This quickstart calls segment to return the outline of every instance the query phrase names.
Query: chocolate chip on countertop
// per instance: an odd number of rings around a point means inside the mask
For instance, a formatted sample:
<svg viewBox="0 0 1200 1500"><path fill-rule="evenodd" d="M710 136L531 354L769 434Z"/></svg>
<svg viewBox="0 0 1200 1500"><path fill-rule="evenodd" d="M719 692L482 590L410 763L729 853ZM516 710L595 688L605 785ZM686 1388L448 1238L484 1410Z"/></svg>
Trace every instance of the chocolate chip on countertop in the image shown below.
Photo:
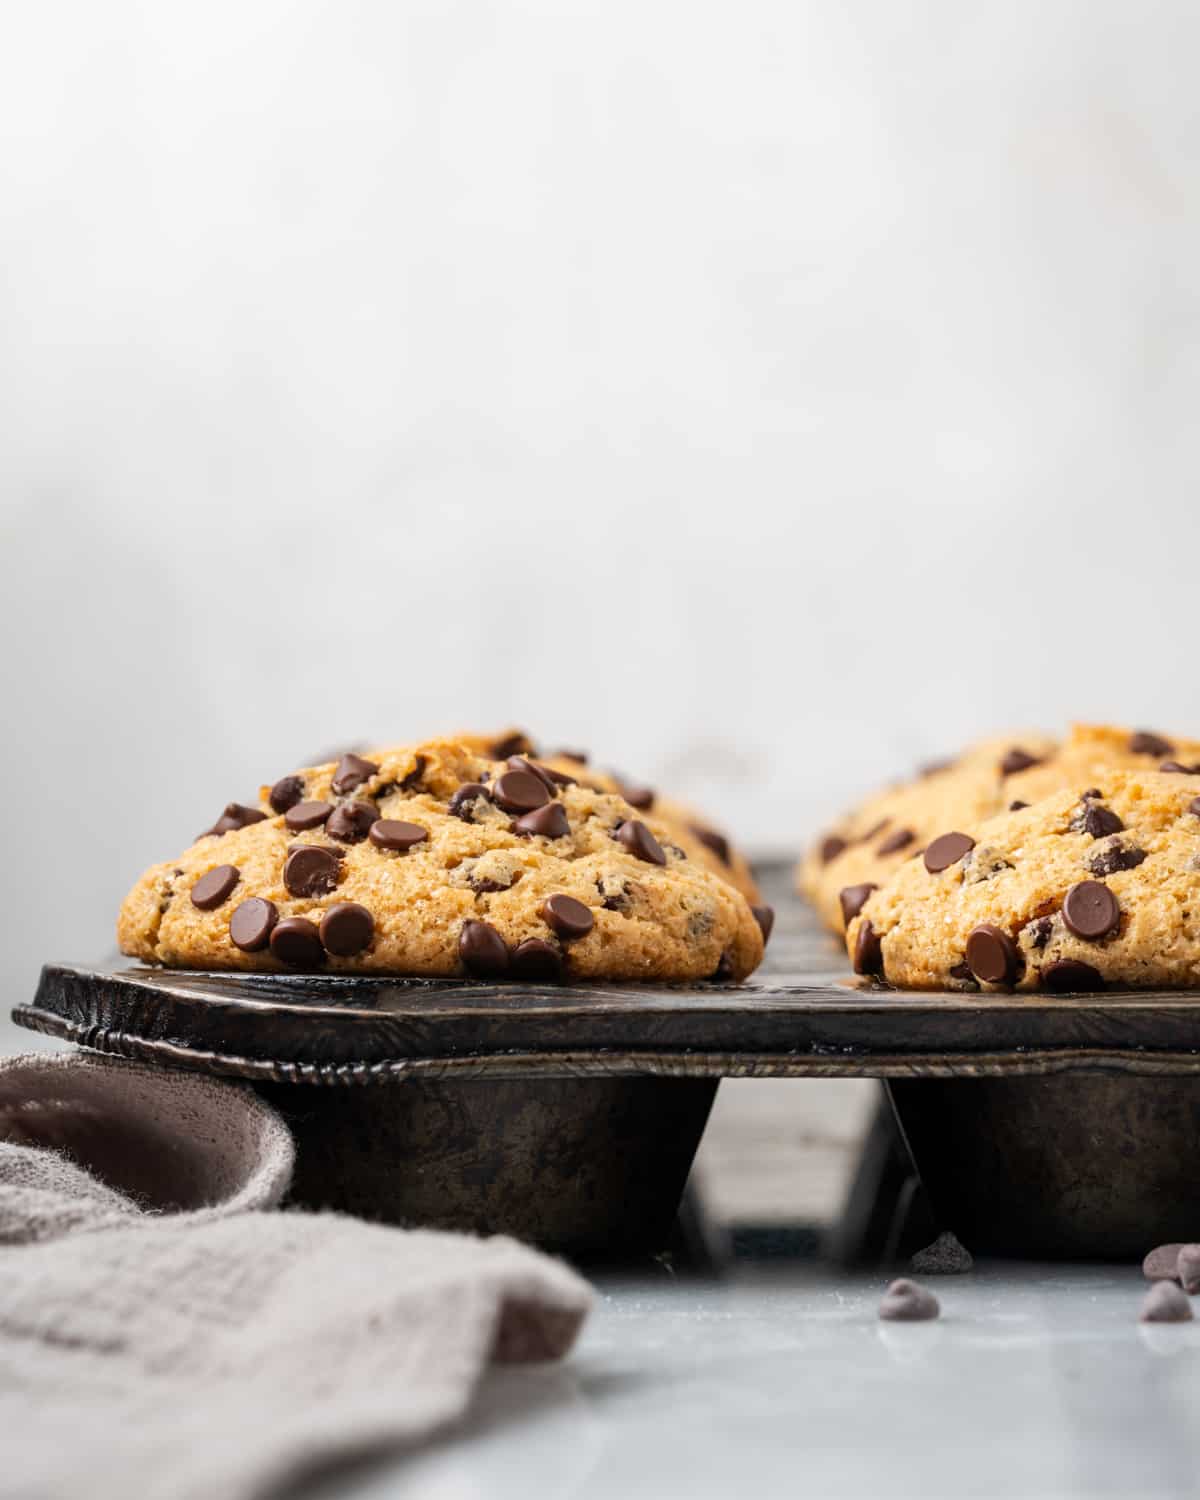
<svg viewBox="0 0 1200 1500"><path fill-rule="evenodd" d="M336 808L325 823L325 831L328 836L344 843L359 843L367 837L371 828L381 817L373 803L357 800L345 802Z"/></svg>
<svg viewBox="0 0 1200 1500"><path fill-rule="evenodd" d="M394 819L379 819L371 824L368 835L369 840L375 847L392 852L403 853L428 840L429 834L426 828L407 821Z"/></svg>
<svg viewBox="0 0 1200 1500"><path fill-rule="evenodd" d="M823 864L828 864L846 849L847 841L839 835L827 835L821 842L819 849L819 856Z"/></svg>
<svg viewBox="0 0 1200 1500"><path fill-rule="evenodd" d="M645 824L638 820L630 819L621 824L616 833L616 837L630 853L642 861L656 865L666 865L666 855L653 834Z"/></svg>
<svg viewBox="0 0 1200 1500"><path fill-rule="evenodd" d="M1154 756L1160 759L1171 755L1174 750L1173 743L1150 731L1138 730L1132 734L1129 743L1129 752Z"/></svg>
<svg viewBox="0 0 1200 1500"><path fill-rule="evenodd" d="M289 809L284 816L285 826L293 832L309 831L320 826L329 818L333 811L333 805L324 801L302 801Z"/></svg>
<svg viewBox="0 0 1200 1500"><path fill-rule="evenodd" d="M1105 837L1123 830L1124 824L1120 817L1113 811L1089 797L1081 803L1080 809L1071 820L1069 826L1072 831L1086 833L1095 838Z"/></svg>
<svg viewBox="0 0 1200 1500"><path fill-rule="evenodd" d="M259 809L233 802L226 805L222 813L211 828L198 836L203 837L210 834L219 836L265 820L267 815Z"/></svg>
<svg viewBox="0 0 1200 1500"><path fill-rule="evenodd" d="M1103 979L1099 972L1089 964L1073 959L1054 960L1041 970L1041 981L1044 988L1053 993L1086 993L1103 990Z"/></svg>
<svg viewBox="0 0 1200 1500"><path fill-rule="evenodd" d="M302 800L304 792L304 781L299 775L289 775L278 780L270 789L268 800L274 812L282 815Z"/></svg>
<svg viewBox="0 0 1200 1500"><path fill-rule="evenodd" d="M332 778L331 787L336 794L343 795L353 790L378 773L380 769L380 765L348 751L339 760Z"/></svg>
<svg viewBox="0 0 1200 1500"><path fill-rule="evenodd" d="M975 841L969 836L960 832L950 832L933 839L925 849L923 860L926 870L932 874L940 873L958 862L975 847Z"/></svg>
<svg viewBox="0 0 1200 1500"><path fill-rule="evenodd" d="M341 902L329 907L321 921L319 931L321 941L327 952L336 956L347 957L355 955L366 949L373 939L375 928L374 920L369 910L360 904L352 902Z"/></svg>
<svg viewBox="0 0 1200 1500"><path fill-rule="evenodd" d="M1200 1291L1200 1244L1188 1243L1180 1247L1177 1262L1177 1271L1183 1290L1191 1296Z"/></svg>
<svg viewBox="0 0 1200 1500"><path fill-rule="evenodd" d="M1120 908L1114 893L1100 881L1087 880L1070 887L1063 900L1062 913L1065 924L1072 933L1086 941L1097 941L1109 935L1120 925Z"/></svg>
<svg viewBox="0 0 1200 1500"><path fill-rule="evenodd" d="M966 961L973 976L982 982L997 984L1010 984L1018 977L1023 967L1021 956L1016 945L1008 934L994 924L979 924L970 932L966 945Z"/></svg>
<svg viewBox="0 0 1200 1500"><path fill-rule="evenodd" d="M473 804L480 798L486 803L491 804L491 794L482 783L465 783L457 788L449 801L449 812L464 821L473 822Z"/></svg>
<svg viewBox="0 0 1200 1500"><path fill-rule="evenodd" d="M232 865L225 864L216 867L200 877L191 888L191 899L194 906L203 911L212 910L224 903L240 881L240 871Z"/></svg>
<svg viewBox="0 0 1200 1500"><path fill-rule="evenodd" d="M877 854L881 856L897 852L911 844L915 839L915 835L912 830L903 828L896 830L891 834L878 846Z"/></svg>
<svg viewBox="0 0 1200 1500"><path fill-rule="evenodd" d="M881 940L869 920L863 920L856 936L853 963L854 972L859 975L879 977L883 977L883 960Z"/></svg>
<svg viewBox="0 0 1200 1500"><path fill-rule="evenodd" d="M655 799L655 792L651 788L630 782L616 772L611 772L619 795L635 809L646 811L652 809Z"/></svg>
<svg viewBox="0 0 1200 1500"><path fill-rule="evenodd" d="M689 824L690 832L726 865L730 865L730 847L729 840L722 834L703 825Z"/></svg>
<svg viewBox="0 0 1200 1500"><path fill-rule="evenodd" d="M252 953L261 951L268 946L271 933L278 920L278 910L271 900L254 897L241 902L234 910L230 918L229 929L231 941L242 951Z"/></svg>
<svg viewBox="0 0 1200 1500"><path fill-rule="evenodd" d="M544 781L530 771L507 771L496 779L491 789L494 802L505 811L515 814L522 814L543 806L550 801L551 794Z"/></svg>
<svg viewBox="0 0 1200 1500"><path fill-rule="evenodd" d="M844 927L848 927L853 918L859 914L869 897L879 887L874 883L867 882L844 887L838 894L844 921Z"/></svg>
<svg viewBox="0 0 1200 1500"><path fill-rule="evenodd" d="M935 1295L907 1278L900 1278L891 1283L879 1305L878 1315L881 1320L898 1321L922 1321L938 1318L940 1311L940 1305Z"/></svg>
<svg viewBox="0 0 1200 1500"><path fill-rule="evenodd" d="M292 968L309 969L319 967L324 959L324 950L317 925L306 919L297 917L288 917L277 922L270 934L269 944L272 955Z"/></svg>
<svg viewBox="0 0 1200 1500"><path fill-rule="evenodd" d="M1011 775L1030 768L1041 763L1041 758L1033 755L1020 747L1014 746L1007 751L1001 760L999 769L1003 776Z"/></svg>
<svg viewBox="0 0 1200 1500"><path fill-rule="evenodd" d="M513 825L513 831L522 836L541 836L553 839L564 837L570 833L570 825L565 811L561 803L554 802L535 809L516 819Z"/></svg>
<svg viewBox="0 0 1200 1500"><path fill-rule="evenodd" d="M751 904L751 911L760 929L762 935L764 946L768 943L773 928L775 917L774 909L768 905L755 905Z"/></svg>
<svg viewBox="0 0 1200 1500"><path fill-rule="evenodd" d="M1156 1281L1146 1294L1141 1307L1139 1321L1146 1323L1155 1322L1173 1323L1192 1321L1194 1316L1190 1300L1185 1292L1171 1281Z"/></svg>
<svg viewBox="0 0 1200 1500"><path fill-rule="evenodd" d="M577 899L565 894L554 894L547 898L540 909L542 917L557 935L565 941L584 937L594 928L594 917L590 908Z"/></svg>
<svg viewBox="0 0 1200 1500"><path fill-rule="evenodd" d="M285 886L291 894L302 897L310 897L331 892L337 885L341 869L341 862L336 852L322 845L302 844L290 848L284 863L283 878Z"/></svg>
<svg viewBox="0 0 1200 1500"><path fill-rule="evenodd" d="M562 976L562 956L559 950L543 939L529 938L517 945L511 956L511 968L515 978L534 982L557 982Z"/></svg>
<svg viewBox="0 0 1200 1500"><path fill-rule="evenodd" d="M460 932L458 948L460 958L468 972L480 977L499 977L508 971L510 960L509 950L501 934L488 923L472 919L464 922Z"/></svg>
<svg viewBox="0 0 1200 1500"><path fill-rule="evenodd" d="M1156 1247L1146 1254L1142 1264L1143 1275L1150 1280L1178 1280L1178 1253L1185 1247L1180 1243L1168 1243Z"/></svg>

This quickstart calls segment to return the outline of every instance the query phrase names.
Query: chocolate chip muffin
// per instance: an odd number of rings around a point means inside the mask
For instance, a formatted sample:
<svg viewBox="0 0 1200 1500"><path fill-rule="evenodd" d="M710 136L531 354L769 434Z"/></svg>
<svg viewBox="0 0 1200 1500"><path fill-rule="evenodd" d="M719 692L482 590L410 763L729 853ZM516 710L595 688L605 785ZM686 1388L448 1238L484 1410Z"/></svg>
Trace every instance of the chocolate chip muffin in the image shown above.
<svg viewBox="0 0 1200 1500"><path fill-rule="evenodd" d="M1096 778L965 829L947 828L907 861L884 888L870 894L848 924L846 940L855 970L910 989L1010 989L1076 993L1115 987L1194 987L1200 978L1200 764L1174 770L1106 770Z"/></svg>
<svg viewBox="0 0 1200 1500"><path fill-rule="evenodd" d="M215 823L176 859L148 869L126 898L117 924L121 951L150 962L207 969L314 970L546 980L562 978L644 980L742 979L760 963L771 917L687 854L661 820L567 772L515 753L503 760L482 756L456 741L440 740L363 756L347 752L339 761L297 771L262 789L257 806L230 803Z"/></svg>
<svg viewBox="0 0 1200 1500"><path fill-rule="evenodd" d="M874 890L884 886L930 839L949 829L970 828L983 820L1077 784L1086 785L1106 768L1155 769L1159 766L1200 762L1200 742L1170 739L1150 731L1077 724L1063 741L1039 732L1016 733L987 739L968 748L952 761L927 767L917 778L874 796L836 825L807 851L797 873L798 888L817 908L825 924L838 933Z"/></svg>

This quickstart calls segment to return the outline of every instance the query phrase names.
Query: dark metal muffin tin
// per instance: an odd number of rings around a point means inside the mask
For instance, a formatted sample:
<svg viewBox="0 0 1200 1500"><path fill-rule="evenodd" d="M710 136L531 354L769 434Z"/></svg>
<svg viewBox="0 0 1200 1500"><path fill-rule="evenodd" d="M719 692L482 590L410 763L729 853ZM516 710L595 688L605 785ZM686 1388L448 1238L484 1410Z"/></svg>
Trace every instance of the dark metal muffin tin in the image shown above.
<svg viewBox="0 0 1200 1500"><path fill-rule="evenodd" d="M767 965L746 984L667 987L518 985L317 975L253 975L123 967L46 966L33 1002L13 1010L17 1023L100 1050L249 1080L287 1114L299 1141L296 1199L387 1220L509 1232L572 1253L626 1254L664 1243L720 1077L877 1077L884 1080L938 1218L978 1252L1129 1257L1159 1241L1197 1238L1193 1149L1200 1123L1200 996L1186 992L1114 993L1074 997L900 992L863 986L850 977L839 946L789 892L786 868L762 872L778 914Z"/></svg>

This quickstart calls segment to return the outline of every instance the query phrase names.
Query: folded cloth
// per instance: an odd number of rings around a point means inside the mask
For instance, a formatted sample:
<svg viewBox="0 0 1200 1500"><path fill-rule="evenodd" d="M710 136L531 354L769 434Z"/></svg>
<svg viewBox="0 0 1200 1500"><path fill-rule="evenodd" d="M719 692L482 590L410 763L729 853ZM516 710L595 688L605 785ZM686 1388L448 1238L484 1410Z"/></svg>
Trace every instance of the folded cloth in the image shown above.
<svg viewBox="0 0 1200 1500"><path fill-rule="evenodd" d="M271 1212L286 1191L292 1164L292 1143L282 1120L247 1087L79 1052L18 1057L0 1063L0 1495L28 1500L229 1497L260 1496L335 1460L416 1443L463 1415L487 1362L556 1358L569 1351L591 1302L588 1286L564 1265L510 1240L391 1229L331 1214Z"/></svg>

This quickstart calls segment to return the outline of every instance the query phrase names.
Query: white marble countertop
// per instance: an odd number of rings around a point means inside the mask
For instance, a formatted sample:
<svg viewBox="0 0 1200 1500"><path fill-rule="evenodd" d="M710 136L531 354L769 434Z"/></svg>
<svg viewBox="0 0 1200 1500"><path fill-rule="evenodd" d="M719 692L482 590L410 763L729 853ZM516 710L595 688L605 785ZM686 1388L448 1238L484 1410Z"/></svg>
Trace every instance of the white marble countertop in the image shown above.
<svg viewBox="0 0 1200 1500"><path fill-rule="evenodd" d="M885 1278L810 1267L740 1270L721 1282L651 1273L635 1278L599 1278L601 1299L577 1352L562 1367L500 1372L489 1378L466 1428L432 1449L306 1489L305 1500L410 1500L699 1500L728 1496L945 1500L1070 1500L1101 1496L1162 1500L1195 1495L1200 1463L1200 1324L1140 1326L1136 1317L1146 1286L1138 1268L990 1264L967 1276L926 1280L942 1300L943 1318L932 1324L880 1324L874 1313Z"/></svg>

